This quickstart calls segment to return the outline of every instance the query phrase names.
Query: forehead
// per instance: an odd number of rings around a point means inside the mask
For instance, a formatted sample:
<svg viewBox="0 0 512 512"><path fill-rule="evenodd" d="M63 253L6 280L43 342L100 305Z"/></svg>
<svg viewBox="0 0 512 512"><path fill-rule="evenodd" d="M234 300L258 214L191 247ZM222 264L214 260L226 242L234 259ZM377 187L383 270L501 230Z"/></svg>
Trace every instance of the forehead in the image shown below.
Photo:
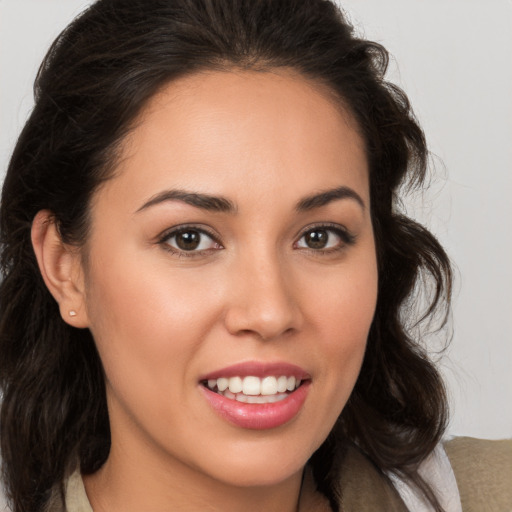
<svg viewBox="0 0 512 512"><path fill-rule="evenodd" d="M149 101L122 146L116 177L111 183L121 180L139 194L149 195L164 188L194 188L206 193L228 195L240 195L240 190L250 185L252 194L276 187L295 196L316 190L347 185L357 189L361 195L367 196L368 176L364 143L358 132L356 121L328 89L295 73L284 71L275 72L232 71L197 73L169 83Z"/></svg>

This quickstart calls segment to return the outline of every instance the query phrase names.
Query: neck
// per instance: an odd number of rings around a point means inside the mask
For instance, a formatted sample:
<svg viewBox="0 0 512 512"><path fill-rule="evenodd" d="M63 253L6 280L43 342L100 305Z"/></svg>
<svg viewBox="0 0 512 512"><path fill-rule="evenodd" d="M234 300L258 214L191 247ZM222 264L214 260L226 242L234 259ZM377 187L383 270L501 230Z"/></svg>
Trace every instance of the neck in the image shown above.
<svg viewBox="0 0 512 512"><path fill-rule="evenodd" d="M96 473L84 477L84 483L88 497L94 512L138 512L142 510L149 512L169 512L177 510L181 512L195 512L199 510L207 510L211 512L238 512L242 510L249 512L294 512L298 511L302 477L302 471L297 472L287 479L270 485L236 486L212 478L186 465L162 467L140 457L130 458L113 450L104 466Z"/></svg>

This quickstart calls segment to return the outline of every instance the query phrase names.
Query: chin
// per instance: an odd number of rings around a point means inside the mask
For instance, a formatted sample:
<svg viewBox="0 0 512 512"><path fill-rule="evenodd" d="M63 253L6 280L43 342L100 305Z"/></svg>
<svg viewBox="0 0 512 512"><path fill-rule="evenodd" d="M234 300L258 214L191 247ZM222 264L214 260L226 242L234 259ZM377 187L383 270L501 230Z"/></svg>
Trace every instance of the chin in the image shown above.
<svg viewBox="0 0 512 512"><path fill-rule="evenodd" d="M206 471L215 479L221 481L228 485L239 487L261 487L278 485L301 473L313 451L309 451L292 446L276 445L272 443L267 446L242 446L238 445L232 446L220 456L212 454L215 458L210 466L214 471Z"/></svg>
<svg viewBox="0 0 512 512"><path fill-rule="evenodd" d="M270 487L278 485L288 480L293 477L298 473L302 473L304 465L297 467L290 468L279 464L267 463L266 467L255 467L247 464L242 469L238 468L236 471L224 473L221 478L226 484L233 486L242 488L255 487Z"/></svg>

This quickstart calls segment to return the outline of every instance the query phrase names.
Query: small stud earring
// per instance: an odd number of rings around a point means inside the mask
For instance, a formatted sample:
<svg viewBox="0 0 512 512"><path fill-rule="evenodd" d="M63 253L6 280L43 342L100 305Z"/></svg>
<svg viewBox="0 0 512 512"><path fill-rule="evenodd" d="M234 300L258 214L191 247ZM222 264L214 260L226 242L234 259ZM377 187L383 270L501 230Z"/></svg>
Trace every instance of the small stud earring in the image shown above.
<svg viewBox="0 0 512 512"><path fill-rule="evenodd" d="M69 312L69 316L71 317L75 317L77 314L78 313L74 310L70 310Z"/></svg>

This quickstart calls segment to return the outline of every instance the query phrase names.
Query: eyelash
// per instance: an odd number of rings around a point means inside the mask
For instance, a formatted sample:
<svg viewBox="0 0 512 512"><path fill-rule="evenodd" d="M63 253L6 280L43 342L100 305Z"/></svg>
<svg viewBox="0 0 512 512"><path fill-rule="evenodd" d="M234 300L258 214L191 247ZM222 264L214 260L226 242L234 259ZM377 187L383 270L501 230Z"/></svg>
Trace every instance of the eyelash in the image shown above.
<svg viewBox="0 0 512 512"><path fill-rule="evenodd" d="M302 248L315 255L318 256L333 254L346 250L347 247L355 244L357 237L344 227L337 224L325 223L321 223L319 224L311 225L302 231L294 246L298 244L307 234L316 231L325 231L331 233L333 233L340 238L341 244L335 247L324 249Z"/></svg>
<svg viewBox="0 0 512 512"><path fill-rule="evenodd" d="M215 251L223 248L216 235L203 227L199 227L194 225L183 225L176 228L173 228L167 231L160 236L158 242L165 250L178 257L198 257L214 250ZM199 250L200 251L192 250L188 251L173 247L169 244L169 240L179 235L188 232L196 232L201 235L205 235L212 239L212 241L219 246L211 249Z"/></svg>
<svg viewBox="0 0 512 512"><path fill-rule="evenodd" d="M165 250L178 257L200 257L212 251L224 249L217 236L207 229L193 225L184 225L168 230L159 237L158 242ZM329 233L333 233L340 238L342 243L339 246L325 249L317 249L306 247L298 248L304 250L318 256L336 253L344 250L356 242L356 236L340 225L326 223L309 226L303 230L294 245L294 249L300 241L309 233L316 231L325 231ZM210 238L217 247L200 250L187 250L176 248L170 245L169 240L179 235L188 232L195 232Z"/></svg>

